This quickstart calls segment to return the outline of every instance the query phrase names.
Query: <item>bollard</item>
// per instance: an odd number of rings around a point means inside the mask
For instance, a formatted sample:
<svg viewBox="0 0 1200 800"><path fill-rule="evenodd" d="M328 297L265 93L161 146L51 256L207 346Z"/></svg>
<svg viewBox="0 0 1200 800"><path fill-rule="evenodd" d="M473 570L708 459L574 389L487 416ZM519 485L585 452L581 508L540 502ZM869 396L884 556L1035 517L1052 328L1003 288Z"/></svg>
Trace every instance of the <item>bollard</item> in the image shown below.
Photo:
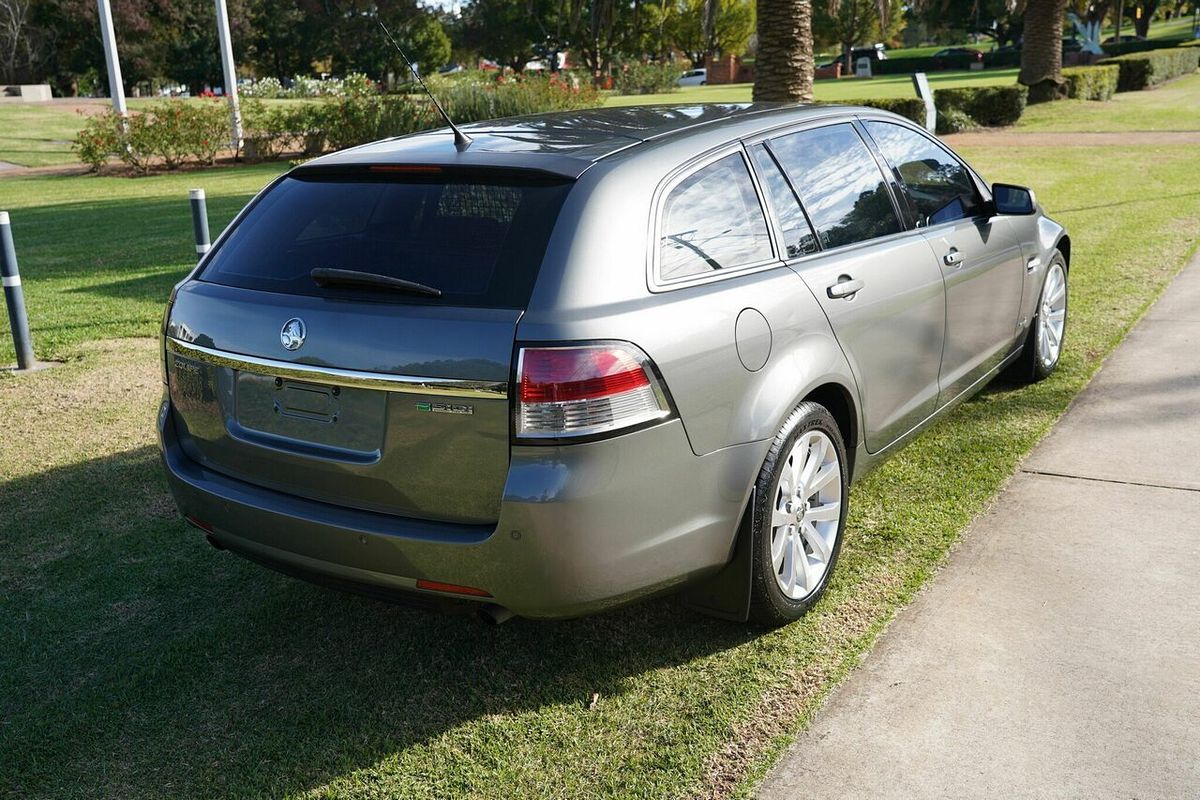
<svg viewBox="0 0 1200 800"><path fill-rule="evenodd" d="M189 196L192 213L195 242L195 249L198 257L202 257L210 248L210 239L206 203L206 197L204 189L190 189Z"/></svg>
<svg viewBox="0 0 1200 800"><path fill-rule="evenodd" d="M8 212L0 210L0 281L3 285L19 371L34 368L37 364L32 347L31 339L13 240Z"/></svg>

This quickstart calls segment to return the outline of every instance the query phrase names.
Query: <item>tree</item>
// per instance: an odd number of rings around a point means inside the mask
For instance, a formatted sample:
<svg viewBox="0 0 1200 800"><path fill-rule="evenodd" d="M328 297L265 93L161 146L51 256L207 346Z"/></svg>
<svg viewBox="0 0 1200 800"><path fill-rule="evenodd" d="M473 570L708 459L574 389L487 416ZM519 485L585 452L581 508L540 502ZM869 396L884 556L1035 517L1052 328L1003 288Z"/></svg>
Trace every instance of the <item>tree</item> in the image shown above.
<svg viewBox="0 0 1200 800"><path fill-rule="evenodd" d="M1131 3L1126 7L1127 15L1133 16L1135 34L1144 38L1148 36L1150 24L1154 14L1159 4L1157 0L1139 0L1139 2Z"/></svg>
<svg viewBox="0 0 1200 800"><path fill-rule="evenodd" d="M920 0L911 4L909 12L911 19L921 22L935 38L953 41L961 41L956 34L969 33L979 34L993 39L997 46L1003 46L1020 38L1023 21L1024 0ZM1085 3L1089 0L1074 0Z"/></svg>
<svg viewBox="0 0 1200 800"><path fill-rule="evenodd" d="M534 59L548 35L544 24L549 24L554 5L548 0L473 0L463 8L461 26L463 47L520 72L526 63Z"/></svg>
<svg viewBox="0 0 1200 800"><path fill-rule="evenodd" d="M818 41L839 45L844 61L844 68L848 73L853 69L852 50L855 45L886 38L895 23L899 21L898 8L894 9L891 0L817 0L813 22L814 38Z"/></svg>
<svg viewBox="0 0 1200 800"><path fill-rule="evenodd" d="M760 0L757 11L758 46L752 99L760 101L811 102L813 95L813 73L812 0Z"/></svg>
<svg viewBox="0 0 1200 800"><path fill-rule="evenodd" d="M694 64L702 65L706 56L718 54L740 54L745 51L755 25L755 9L749 0L679 0L669 26L669 41L676 48L687 54Z"/></svg>
<svg viewBox="0 0 1200 800"><path fill-rule="evenodd" d="M251 0L249 10L252 34L247 52L247 60L254 68L259 77L272 76L280 79L311 72L317 38L314 26L308 24L308 17L297 4L278 3L274 0Z"/></svg>
<svg viewBox="0 0 1200 800"><path fill-rule="evenodd" d="M1029 101L1034 103L1052 100L1062 95L1065 85L1062 73L1062 43L1063 21L1067 0L1028 0L1024 18L1024 35L1021 53L1021 64L1018 81L1029 88Z"/></svg>
<svg viewBox="0 0 1200 800"><path fill-rule="evenodd" d="M193 95L200 93L206 86L219 86L225 84L217 35L215 6L211 0L156 0L151 16L155 37L162 42L162 58L155 66L152 77L166 77L187 85ZM249 11L243 0L227 0L230 28L235 61L240 61L244 56L251 36Z"/></svg>
<svg viewBox="0 0 1200 800"><path fill-rule="evenodd" d="M36 0L33 16L36 31L30 35L40 36L45 43L46 61L42 70L60 94L74 94L79 77L90 74L99 78L99 87L107 88L107 72L102 46L96 0ZM163 44L156 28L158 22L156 0L111 0L112 15L126 89L135 84L165 75L163 67Z"/></svg>
<svg viewBox="0 0 1200 800"><path fill-rule="evenodd" d="M33 81L32 76L43 62L42 45L32 26L32 0L0 0L0 83L24 83Z"/></svg>

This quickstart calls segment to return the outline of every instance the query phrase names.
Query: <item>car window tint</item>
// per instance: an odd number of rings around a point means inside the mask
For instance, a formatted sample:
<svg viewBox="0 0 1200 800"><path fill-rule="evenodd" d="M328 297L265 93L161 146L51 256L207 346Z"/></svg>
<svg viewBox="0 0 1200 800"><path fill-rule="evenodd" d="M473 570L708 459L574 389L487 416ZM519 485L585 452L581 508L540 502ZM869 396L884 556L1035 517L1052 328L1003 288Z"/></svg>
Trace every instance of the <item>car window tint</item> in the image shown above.
<svg viewBox="0 0 1200 800"><path fill-rule="evenodd" d="M745 162L740 153L734 153L702 168L686 178L671 190L664 207L660 244L659 278L669 281L722 269L729 269L769 260L772 252L766 221Z"/></svg>
<svg viewBox="0 0 1200 800"><path fill-rule="evenodd" d="M901 230L883 174L863 141L850 124L840 124L787 135L770 141L770 148L798 192L824 247L836 247L887 235Z"/></svg>
<svg viewBox="0 0 1200 800"><path fill-rule="evenodd" d="M447 170L427 175L393 176L354 170L343 173L297 172L286 177L255 203L208 260L200 280L254 290L336 298L375 299L389 302L457 304L480 307L523 308L527 304L552 230L570 184L565 182L515 178L506 174ZM319 286L310 275L316 267L354 270L433 285L444 293L437 299L357 287Z"/></svg>
<svg viewBox="0 0 1200 800"><path fill-rule="evenodd" d="M794 258L817 251L816 238L804 214L798 199L774 159L762 145L754 147L753 152L760 176L782 230L787 258Z"/></svg>
<svg viewBox="0 0 1200 800"><path fill-rule="evenodd" d="M980 198L966 167L949 153L921 134L902 126L886 122L868 121L866 127L882 153L893 168L915 212L918 226L932 225L971 216L979 206Z"/></svg>

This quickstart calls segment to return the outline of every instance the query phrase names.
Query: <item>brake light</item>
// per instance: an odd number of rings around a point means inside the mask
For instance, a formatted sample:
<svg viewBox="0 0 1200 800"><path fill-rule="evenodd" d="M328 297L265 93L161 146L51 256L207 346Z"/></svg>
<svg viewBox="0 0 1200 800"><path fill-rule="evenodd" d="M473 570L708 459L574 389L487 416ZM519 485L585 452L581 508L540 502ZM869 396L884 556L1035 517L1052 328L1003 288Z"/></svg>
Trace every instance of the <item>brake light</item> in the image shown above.
<svg viewBox="0 0 1200 800"><path fill-rule="evenodd" d="M628 343L600 343L592 345L555 347L522 347L518 355L516 434L518 438L554 438L588 436L618 431L670 416L671 408L648 357L639 349Z"/></svg>

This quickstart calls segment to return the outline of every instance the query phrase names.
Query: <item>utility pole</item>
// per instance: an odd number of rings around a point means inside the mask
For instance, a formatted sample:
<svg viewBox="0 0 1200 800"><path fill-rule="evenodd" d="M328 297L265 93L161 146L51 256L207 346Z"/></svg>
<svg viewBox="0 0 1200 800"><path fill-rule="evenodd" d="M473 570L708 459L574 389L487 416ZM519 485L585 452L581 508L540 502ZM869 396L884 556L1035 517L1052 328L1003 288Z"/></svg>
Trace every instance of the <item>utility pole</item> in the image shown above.
<svg viewBox="0 0 1200 800"><path fill-rule="evenodd" d="M120 116L125 116L127 111L119 59L116 48L115 35L112 19L111 9L109 0L97 0L102 38L104 47L113 108Z"/></svg>
<svg viewBox="0 0 1200 800"><path fill-rule="evenodd" d="M1121 32L1123 16L1124 0L1118 0L1118 5L1115 26L1115 42L1119 45L1121 41ZM1116 52L1118 55L1121 51L1118 46Z"/></svg>
<svg viewBox="0 0 1200 800"><path fill-rule="evenodd" d="M231 123L231 145L235 152L239 151L242 143L243 131L238 96L236 70L233 56L226 0L215 0L219 42L225 82L224 91L229 104Z"/></svg>

